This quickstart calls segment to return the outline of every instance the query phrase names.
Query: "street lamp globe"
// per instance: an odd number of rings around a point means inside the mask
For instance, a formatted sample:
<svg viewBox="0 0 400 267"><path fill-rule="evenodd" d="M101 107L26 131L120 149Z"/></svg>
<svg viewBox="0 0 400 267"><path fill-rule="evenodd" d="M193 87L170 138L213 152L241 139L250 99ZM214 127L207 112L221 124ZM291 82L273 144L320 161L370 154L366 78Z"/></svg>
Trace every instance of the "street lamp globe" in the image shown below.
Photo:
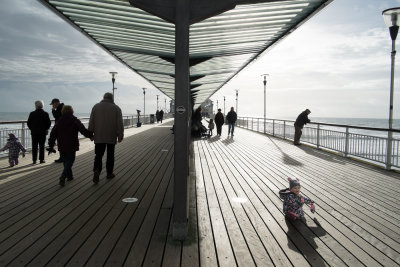
<svg viewBox="0 0 400 267"><path fill-rule="evenodd" d="M390 33L392 40L396 40L399 28L399 23L400 7L395 7L397 8L392 8L384 10L382 13L384 20L384 21L388 28L389 26Z"/></svg>

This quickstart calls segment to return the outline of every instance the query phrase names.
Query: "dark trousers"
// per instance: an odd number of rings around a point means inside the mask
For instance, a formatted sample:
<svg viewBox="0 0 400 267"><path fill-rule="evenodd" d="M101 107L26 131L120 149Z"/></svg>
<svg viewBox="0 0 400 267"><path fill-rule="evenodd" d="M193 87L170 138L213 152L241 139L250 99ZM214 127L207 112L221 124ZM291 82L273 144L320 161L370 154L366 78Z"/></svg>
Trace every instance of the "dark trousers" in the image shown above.
<svg viewBox="0 0 400 267"><path fill-rule="evenodd" d="M302 134L302 127L300 127L295 124L295 126L294 124L295 129L294 144L298 144L300 143L300 139Z"/></svg>
<svg viewBox="0 0 400 267"><path fill-rule="evenodd" d="M63 161L64 169L62 173L62 177L71 178L73 177L72 171L72 167L75 160L76 152L70 152L66 153L60 152L60 157L62 157Z"/></svg>
<svg viewBox="0 0 400 267"><path fill-rule="evenodd" d="M217 134L220 135L221 135L222 129L222 125L216 125L217 130Z"/></svg>
<svg viewBox="0 0 400 267"><path fill-rule="evenodd" d="M97 171L101 172L102 168L102 159L106 149L107 149L107 153L106 168L107 174L111 174L113 173L114 163L114 158L115 144L96 143L98 144L95 144L95 155L94 166L93 171Z"/></svg>
<svg viewBox="0 0 400 267"><path fill-rule="evenodd" d="M37 160L38 148L39 146L39 160L42 161L44 160L45 143L46 139L46 135L44 134L33 134L32 136L31 134L32 140L32 159L35 163Z"/></svg>

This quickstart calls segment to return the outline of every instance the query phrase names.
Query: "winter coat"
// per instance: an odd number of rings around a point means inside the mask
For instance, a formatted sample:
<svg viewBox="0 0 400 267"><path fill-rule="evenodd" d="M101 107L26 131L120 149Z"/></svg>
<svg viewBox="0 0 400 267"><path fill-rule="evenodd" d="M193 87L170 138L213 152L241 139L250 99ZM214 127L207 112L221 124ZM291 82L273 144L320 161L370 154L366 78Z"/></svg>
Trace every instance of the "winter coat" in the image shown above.
<svg viewBox="0 0 400 267"><path fill-rule="evenodd" d="M215 116L214 120L216 125L218 126L222 126L224 123L224 117L222 113L220 112L218 112Z"/></svg>
<svg viewBox="0 0 400 267"><path fill-rule="evenodd" d="M306 204L312 205L314 203L310 198L299 195L297 195L290 191L288 187L279 191L279 195L282 200L283 200L283 211L286 216L291 216L291 214L294 215L299 218L303 218L304 216L303 205Z"/></svg>
<svg viewBox="0 0 400 267"><path fill-rule="evenodd" d="M117 138L123 139L124 134L124 129L121 109L111 100L107 99L104 99L93 107L91 112L88 130L94 133L94 143L98 143L117 144Z"/></svg>
<svg viewBox="0 0 400 267"><path fill-rule="evenodd" d="M27 123L28 127L30 130L32 135L47 135L49 129L51 125L51 120L50 122L49 114L42 109L36 109L36 110L30 113Z"/></svg>
<svg viewBox="0 0 400 267"><path fill-rule="evenodd" d="M302 128L303 128L305 124L309 123L311 121L308 119L308 115L307 111L302 111L304 112L300 113L296 120L294 125L299 127Z"/></svg>
<svg viewBox="0 0 400 267"><path fill-rule="evenodd" d="M8 149L9 151L9 158L12 159L18 159L20 151L26 152L26 150L23 146L15 136L14 134L9 134L9 138L7 143L6 144L0 151L4 151Z"/></svg>
<svg viewBox="0 0 400 267"><path fill-rule="evenodd" d="M229 124L230 123L235 123L237 119L237 115L235 111L231 111L227 114L226 118Z"/></svg>
<svg viewBox="0 0 400 267"><path fill-rule="evenodd" d="M78 132L79 132L86 137L91 137L92 133L86 129L79 119L72 115L67 114L62 116L61 116L57 122L54 126L50 134L49 142L49 147L54 147L55 141L57 139L58 150L63 153L74 152L79 150L79 145Z"/></svg>
<svg viewBox="0 0 400 267"><path fill-rule="evenodd" d="M57 108L52 110L53 118L54 116L56 123L58 120L62 115L62 113L61 113L63 106L64 108L64 103L60 103L58 107Z"/></svg>

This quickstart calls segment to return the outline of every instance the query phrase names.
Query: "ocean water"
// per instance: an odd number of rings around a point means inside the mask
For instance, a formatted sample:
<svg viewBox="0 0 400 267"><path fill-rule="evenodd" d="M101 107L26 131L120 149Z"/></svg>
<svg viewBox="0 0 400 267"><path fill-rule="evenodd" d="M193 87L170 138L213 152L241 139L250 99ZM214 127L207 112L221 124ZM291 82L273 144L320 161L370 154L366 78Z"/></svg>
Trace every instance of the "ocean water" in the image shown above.
<svg viewBox="0 0 400 267"><path fill-rule="evenodd" d="M310 117L312 122L326 123L346 125L358 126L378 128L383 128L387 129L389 124L388 119L366 118L332 118L314 117ZM26 121L28 118L30 112L0 112L0 122L13 121ZM20 127L21 123L15 124L17 125L11 124L0 124L0 129L9 128L13 128L16 126ZM393 119L393 129L400 129L400 119ZM73 114L79 118L86 118L90 116L90 113L77 113ZM53 119L52 115L53 114L49 113L51 119ZM293 118L288 119L287 117L283 119L293 120Z"/></svg>
<svg viewBox="0 0 400 267"><path fill-rule="evenodd" d="M29 116L30 112L0 112L0 123L3 122L27 121L27 120ZM0 129L12 129L21 128L21 122L20 123L4 124L0 124ZM79 118L85 117L85 118L90 116L90 114L88 113L75 113L77 114L73 114ZM49 113L50 119L54 119L50 111Z"/></svg>

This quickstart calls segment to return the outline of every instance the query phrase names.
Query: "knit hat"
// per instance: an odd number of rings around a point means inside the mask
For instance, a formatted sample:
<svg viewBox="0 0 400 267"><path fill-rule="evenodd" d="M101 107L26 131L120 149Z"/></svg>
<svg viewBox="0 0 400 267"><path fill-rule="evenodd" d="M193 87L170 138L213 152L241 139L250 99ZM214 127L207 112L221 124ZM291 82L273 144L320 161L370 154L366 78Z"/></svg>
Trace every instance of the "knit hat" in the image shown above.
<svg viewBox="0 0 400 267"><path fill-rule="evenodd" d="M300 186L300 181L296 178L297 179L288 178L289 184L289 189L291 189L296 186Z"/></svg>
<svg viewBox="0 0 400 267"><path fill-rule="evenodd" d="M9 137L8 141L9 141L17 139L15 135L13 133L9 133Z"/></svg>

